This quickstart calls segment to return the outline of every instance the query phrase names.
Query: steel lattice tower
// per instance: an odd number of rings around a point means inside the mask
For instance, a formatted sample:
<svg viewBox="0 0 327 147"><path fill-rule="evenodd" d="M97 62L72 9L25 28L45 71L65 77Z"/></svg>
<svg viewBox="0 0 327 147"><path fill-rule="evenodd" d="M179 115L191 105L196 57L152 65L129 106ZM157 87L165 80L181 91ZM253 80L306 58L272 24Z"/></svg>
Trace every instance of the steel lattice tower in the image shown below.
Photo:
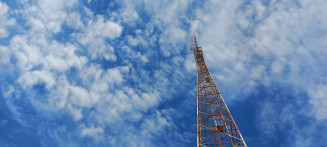
<svg viewBox="0 0 327 147"><path fill-rule="evenodd" d="M209 147L213 146L218 147L247 147L247 146L232 116L219 90L208 69L205 63L203 55L202 48L198 47L195 34L193 40L194 41L190 48L194 53L196 63L197 71L197 147Z"/></svg>

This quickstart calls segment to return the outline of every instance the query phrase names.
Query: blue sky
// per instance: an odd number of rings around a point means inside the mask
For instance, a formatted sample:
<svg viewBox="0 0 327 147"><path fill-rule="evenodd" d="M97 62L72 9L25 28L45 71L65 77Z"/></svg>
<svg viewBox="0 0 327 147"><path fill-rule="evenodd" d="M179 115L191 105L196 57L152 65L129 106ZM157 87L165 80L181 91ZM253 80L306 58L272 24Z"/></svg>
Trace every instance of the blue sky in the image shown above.
<svg viewBox="0 0 327 147"><path fill-rule="evenodd" d="M199 45L203 47L205 60L248 146L273 147L297 147L326 146L327 142L327 54L327 0L258 0L248 1L232 0L224 1L210 0L206 1L184 0L167 1L133 0L55 0L1 0L0 8L0 145L5 147L20 146L136 146L196 146L196 70L192 52L188 49L192 35L196 33Z"/></svg>

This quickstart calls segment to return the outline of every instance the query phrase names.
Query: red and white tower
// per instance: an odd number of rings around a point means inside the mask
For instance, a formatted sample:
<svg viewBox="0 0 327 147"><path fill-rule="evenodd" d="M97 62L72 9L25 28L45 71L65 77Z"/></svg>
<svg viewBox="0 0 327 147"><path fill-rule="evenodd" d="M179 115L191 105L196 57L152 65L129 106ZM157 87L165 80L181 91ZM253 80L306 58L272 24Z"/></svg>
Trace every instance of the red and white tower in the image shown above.
<svg viewBox="0 0 327 147"><path fill-rule="evenodd" d="M247 146L232 116L219 90L208 69L205 63L203 55L202 48L197 45L197 41L194 35L194 41L190 48L194 53L196 63L197 71L197 147L247 147Z"/></svg>

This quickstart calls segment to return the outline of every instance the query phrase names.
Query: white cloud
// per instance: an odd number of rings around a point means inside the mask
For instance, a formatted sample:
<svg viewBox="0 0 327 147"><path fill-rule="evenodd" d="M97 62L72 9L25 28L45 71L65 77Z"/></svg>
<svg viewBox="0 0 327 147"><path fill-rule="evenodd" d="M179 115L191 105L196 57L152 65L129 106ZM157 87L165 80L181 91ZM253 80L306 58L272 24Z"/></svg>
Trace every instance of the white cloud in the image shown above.
<svg viewBox="0 0 327 147"><path fill-rule="evenodd" d="M202 24L200 20L193 20L191 23L191 25L190 32L193 33L199 32L199 29L202 28ZM191 39L190 41L192 41Z"/></svg>
<svg viewBox="0 0 327 147"><path fill-rule="evenodd" d="M271 70L272 68L272 73L280 74L284 69L286 64L288 64L284 62L286 62L286 59L282 58L280 59L279 59L273 62L272 65Z"/></svg>
<svg viewBox="0 0 327 147"><path fill-rule="evenodd" d="M104 132L104 130L100 127L96 127L92 126L88 128L84 126L83 128L82 126L82 130L81 134L84 138L84 136L96 137Z"/></svg>
<svg viewBox="0 0 327 147"><path fill-rule="evenodd" d="M297 95L294 93L290 94L285 92L288 90L281 90L278 88L273 88L268 90L265 90L266 94L264 96L266 97L264 101L257 103L257 113L255 121L257 122L256 127L260 130L263 135L259 139L261 144L267 144L267 145L277 139L282 135L286 134L287 136L283 141L284 144L290 146L307 146L316 145L318 146L324 143L317 140L313 136L317 134L317 129L321 129L324 130L325 122L320 120L312 119L313 114L310 110L310 106L306 105L307 101L304 97L293 97L289 95ZM288 130L286 131L279 131L281 130Z"/></svg>
<svg viewBox="0 0 327 147"><path fill-rule="evenodd" d="M186 37L186 34L184 30L182 30L179 26L174 26L174 25L167 27L167 28L160 36L159 42L161 46L161 50L165 56L167 56L168 57L173 55L170 53L174 53L179 54L179 53L181 49L179 49L177 48L177 44L182 42L185 41Z"/></svg>
<svg viewBox="0 0 327 147"><path fill-rule="evenodd" d="M46 108L43 109L47 109L58 110L64 109L67 105L68 101L67 99L70 94L70 84L67 80L67 77L62 75L56 78L56 84L54 88L55 89L52 89L50 94L48 98L48 104L46 104ZM42 106L41 108L43 108Z"/></svg>
<svg viewBox="0 0 327 147"><path fill-rule="evenodd" d="M117 83L119 84L121 83L123 79L119 68L113 68L115 69L111 69L107 70L107 72L105 76L105 79L109 82L113 83ZM127 69L128 71L128 66Z"/></svg>
<svg viewBox="0 0 327 147"><path fill-rule="evenodd" d="M8 47L0 45L0 64L8 64L10 61L10 57L11 53L9 49L8 48Z"/></svg>
<svg viewBox="0 0 327 147"><path fill-rule="evenodd" d="M42 71L34 70L36 71L27 72L23 73L18 79L17 81L21 84L23 88L27 90L27 89L32 87L33 85L44 82L46 84L46 88L48 89L52 88L55 84L55 80L53 74L47 71Z"/></svg>
<svg viewBox="0 0 327 147"><path fill-rule="evenodd" d="M10 98L15 90L15 89L11 84L8 88L8 89L4 94L5 99L6 98Z"/></svg>
<svg viewBox="0 0 327 147"><path fill-rule="evenodd" d="M83 110L80 108L75 108L70 105L67 106L67 107L69 111L73 116L75 120L79 120L83 118L83 115L81 111Z"/></svg>
<svg viewBox="0 0 327 147"><path fill-rule="evenodd" d="M140 99L137 99L134 101L137 107L139 107L144 110L146 110L157 105L158 105L160 99L159 98L159 93L155 92L153 93L143 93L140 97Z"/></svg>
<svg viewBox="0 0 327 147"><path fill-rule="evenodd" d="M99 57L103 57L107 60L111 60L115 61L116 60L116 56L114 54L114 48L108 44L107 44L105 39L112 39L116 38L120 36L122 32L122 26L117 23L107 20L105 20L103 16L99 15L95 18L97 20L90 19L86 20L89 21L85 27L81 29L82 33L74 33L72 36L76 38L81 44L87 48L89 54L91 55L92 59L95 59Z"/></svg>
<svg viewBox="0 0 327 147"><path fill-rule="evenodd" d="M138 36L134 38L135 37L129 36L128 37L128 42L131 46L135 46L139 45L139 44L144 46L147 47L148 45L147 41L142 37L140 35L136 35Z"/></svg>
<svg viewBox="0 0 327 147"><path fill-rule="evenodd" d="M66 22L68 26L73 27L71 28L79 30L84 28L84 25L81 19L81 15L77 12L73 12L69 14L68 14Z"/></svg>
<svg viewBox="0 0 327 147"><path fill-rule="evenodd" d="M64 23L68 16L67 9L70 9L77 4L77 0L70 0L66 1L60 0L56 1L38 0L39 1L35 1L35 3L29 4L27 2L23 2L25 7L25 11L22 11L22 15L26 18L27 22L28 25L31 26L31 32L35 33L36 32L51 33L57 33L61 31L61 25Z"/></svg>
<svg viewBox="0 0 327 147"><path fill-rule="evenodd" d="M156 118L155 119L149 118L151 119L145 119L142 125L143 131L148 131L154 134L160 133L161 130L162 132L163 127L166 127L171 125L173 125L169 123L169 121L170 117L164 116L163 115L161 112L156 111L154 116L152 116ZM149 133L144 133L147 134Z"/></svg>
<svg viewBox="0 0 327 147"><path fill-rule="evenodd" d="M128 125L120 125L112 124L110 128L112 128L111 130L112 136L111 136L107 139L111 146L136 146L134 147L141 146L162 146L166 145L160 142L154 142L150 140L144 138L152 138L155 136L159 136L162 138L162 134L169 133L166 135L174 133L172 132L168 133L167 130L168 128L172 128L175 126L171 123L172 121L170 115L171 115L171 111L167 110L164 110L160 111L154 111L150 114L140 121L140 126Z"/></svg>
<svg viewBox="0 0 327 147"><path fill-rule="evenodd" d="M18 64L19 69L25 71L29 70L33 67L39 65L41 62L41 57L42 59L41 52L39 46L45 44L44 36L39 36L37 35L30 39L25 36L23 36L17 35L13 37L10 42L11 48L14 52L15 57L16 56ZM39 38L37 42L33 42L36 37L40 37Z"/></svg>
<svg viewBox="0 0 327 147"><path fill-rule="evenodd" d="M226 89L232 89L232 94L224 100L249 98L248 94L270 92L269 90L262 91L262 88L273 88L277 85L283 85L282 89L290 95L284 97L279 91L268 94L275 96L272 100L265 101L259 104L260 106L256 119L258 129L263 133L265 137L272 137L269 139L262 139L262 141L270 141L274 139L284 132L276 132L279 130L284 130L288 129L287 143L294 146L304 143L310 145L315 144L319 144L315 138L311 137L322 124L326 118L326 103L325 98L326 84L319 84L326 76L327 68L321 68L326 62L327 50L326 35L317 32L326 32L327 28L327 12L325 8L327 3L320 1L314 1L302 0L297 3L289 1L272 1L265 5L259 1L253 1L246 3L231 0L233 1L206 1L203 6L196 11L197 17L192 21L190 30L196 30L199 45L203 47L204 54L206 62L217 83L224 96ZM308 98L304 95L308 92L310 105L307 102ZM301 118L306 117L311 118L310 122ZM305 123L310 123L310 125L302 125Z"/></svg>
<svg viewBox="0 0 327 147"><path fill-rule="evenodd" d="M242 95L253 91L255 86L259 84L269 85L270 83L277 82L288 83L298 87L308 88L310 87L302 87L308 83L314 83L315 78L309 73L324 73L327 69L321 69L318 65L325 64L322 55L327 55L327 52L323 49L327 46L325 42L326 36L315 36L311 31L322 31L327 29L325 13L320 13L326 11L322 7L325 3L321 1L314 2L304 1L300 1L301 8L292 2L281 2L275 1L268 4L270 5L263 5L261 1L251 1L248 5L237 1L220 2L216 1L207 1L202 7L196 10L196 18L192 22L191 30L196 30L199 32L197 36L199 45L203 47L205 59L214 77L217 77L217 81L221 82L221 87L238 87L241 89L235 89L236 93ZM234 95L230 98L238 97Z"/></svg>
<svg viewBox="0 0 327 147"><path fill-rule="evenodd" d="M308 91L310 98L309 103L313 106L313 110L315 114L317 119L320 120L326 120L327 118L327 85L325 84L320 84L313 88L308 90Z"/></svg>
<svg viewBox="0 0 327 147"><path fill-rule="evenodd" d="M113 39L120 36L123 28L118 24L111 21L105 20L103 16L93 17L91 13L85 18L81 18L81 15L75 11L68 13L69 9L71 11L78 2L74 0L65 1L56 1L56 2L40 0L35 3L22 2L25 8L17 12L23 15L30 27L22 33L14 36L10 41L9 47L1 45L1 55L6 57L1 59L1 63L8 64L12 53L17 62L19 79L18 77L17 81L27 93L32 93L31 88L37 84L45 84L48 95L44 95L45 98L39 98L29 97L32 104L39 109L51 111L65 110L71 113L76 121L84 117L82 111L84 108L88 108L97 104L100 99L108 95L108 88L114 89L115 84L119 85L123 80L122 74L129 71L128 67L121 67L110 69L103 71L98 64L93 64L87 65L88 57L76 54L76 52L84 52L76 42L66 43L62 43L54 40L53 34L62 31L61 26L64 23L76 30L81 31L78 35L71 37L75 37L90 51L85 55L89 55L94 58L101 56L108 60L115 60L114 49L106 43L106 39ZM65 73L74 67L80 73L86 74L77 74L76 78L82 80L82 85L77 85L75 80L71 81L71 78ZM1 20L3 14L7 13L8 8L1 3L1 7L6 8L1 10ZM82 24L82 19L87 20L87 25Z"/></svg>
<svg viewBox="0 0 327 147"><path fill-rule="evenodd" d="M8 14L9 9L7 5L1 1L0 2L0 38L4 38L8 37L10 33L6 29L6 27L10 26L15 25L16 22L15 19L11 18L9 18L9 12Z"/></svg>
<svg viewBox="0 0 327 147"><path fill-rule="evenodd" d="M257 127L259 127L262 132L265 136L270 136L268 137L274 138L274 135L277 129L277 126L278 120L270 116L276 116L275 112L276 113L277 113L276 111L270 103L266 102L265 102L261 108L259 115L261 116L258 116L256 121L258 122Z"/></svg>
<svg viewBox="0 0 327 147"><path fill-rule="evenodd" d="M94 20L90 20L88 23L88 27L86 31L87 32L86 36L89 37L104 37L108 38L113 39L120 36L122 31L122 26L116 23L111 21L105 20L103 16L99 15L98 15L95 22L92 21ZM87 38L86 41L87 43L89 39L93 39L92 38ZM80 41L83 43L84 43L84 41Z"/></svg>
<svg viewBox="0 0 327 147"><path fill-rule="evenodd" d="M45 69L52 70L56 70L60 72L66 71L70 69L71 67L75 67L79 69L81 69L87 62L88 61L86 57L84 56L79 56L75 54L75 52L77 49L77 47L75 45L71 44L61 44L55 41L52 41L51 44L49 44L47 52L48 55L45 56L45 63L43 63Z"/></svg>
<svg viewBox="0 0 327 147"><path fill-rule="evenodd" d="M116 89L113 94L108 94L101 98L101 103L98 103L97 108L96 106L97 111L95 117L99 122L106 122L111 124L119 122L125 122L126 120L135 122L140 120L143 116L142 117L142 113L150 110L159 104L160 100L160 96L159 96L158 92L142 92L136 89L133 89L129 87L123 87L122 90Z"/></svg>
<svg viewBox="0 0 327 147"><path fill-rule="evenodd" d="M132 4L133 3L135 3L135 1L128 0L124 0L123 2L124 6L120 11L120 15L119 16L121 17L122 21L131 25L135 25L135 22L139 21L137 20L140 19L140 20L143 19L139 17L138 12L137 12Z"/></svg>
<svg viewBox="0 0 327 147"><path fill-rule="evenodd" d="M188 55L185 61L185 64L184 64L187 71L190 72L195 72L196 70L196 64L194 59L194 55L192 54L190 55Z"/></svg>
<svg viewBox="0 0 327 147"><path fill-rule="evenodd" d="M155 2L146 0L142 1L134 1L127 4L136 9L141 9L145 11L149 14L151 14L150 22L144 22L147 23L146 28L143 35L146 40L148 45L156 45L156 36L150 35L153 33L154 27L158 28L160 30L164 30L159 37L160 47L160 51L167 57L174 55L178 55L183 49L181 48L180 43L184 42L187 34L183 28L182 20L187 20L186 12L189 5L192 1L180 0L172 2L167 1ZM131 38L129 41L133 45L135 45L142 42L141 38ZM134 39L139 39L135 41ZM143 20L146 21L148 20Z"/></svg>
<svg viewBox="0 0 327 147"><path fill-rule="evenodd" d="M11 38L8 46L0 45L0 63L5 64L10 64L10 55L17 61L18 77L17 82L27 94L34 92L29 90L36 84L45 84L47 93L44 97L46 102L30 97L32 105L39 111L50 111L56 113L67 113L71 115L77 125L83 121L88 124L95 122L100 125L83 125L76 129L81 136L88 137L100 138L114 146L154 146L152 139L161 134L172 135L167 130L175 127L171 117L174 113L158 107L172 96L180 85L186 84L184 78L189 75L183 71L184 69L195 74L195 64L191 51L185 60L182 56L188 48L184 45L191 43L188 39L193 33L197 33L199 45L203 47L206 62L217 83L223 85L223 90L228 84L236 95L248 94L254 91L255 86L262 84L266 86L274 82L283 82L302 87L303 83L316 84L310 80L317 80L310 73L323 73L326 69L318 68L325 60L326 51L324 51L326 36L315 36L311 31L319 31L326 28L325 14L322 6L308 2L302 2L303 7L299 8L288 3L274 1L268 6L264 5L259 1L254 1L248 4L244 10L240 7L243 3L235 0L225 1L207 1L197 9L191 8L193 1L181 0L172 2L166 1L155 2L151 1L125 1L120 10L110 10L110 18L94 13L86 7L76 8L78 0L61 1L32 1L32 4L25 3L23 9L18 12L27 22L27 28ZM326 112L319 106L323 103L324 85L315 89L311 89L309 93L320 93L319 97L312 95L310 101L316 112ZM274 134L276 121L269 118L258 125L269 130L266 134ZM276 113L273 106L265 105L260 117ZM4 9L0 11L0 20L8 19L6 4L0 3ZM68 39L61 42L54 38L57 33L63 33ZM126 36L121 36L125 25L135 30L128 32ZM72 29L74 33L64 32L63 23ZM149 13L151 18L141 19L142 13ZM17 91L9 88L7 96L11 95ZM191 17L185 13L195 10L195 14ZM317 114L318 119L323 119L327 116ZM185 22L189 23L191 32L186 27ZM84 8L84 12L78 12L79 8ZM103 59L107 60L106 64L100 63ZM281 116L290 119L295 116ZM178 131L174 136L182 136ZM286 112L293 108L285 108ZM71 130L61 129L66 132ZM5 31L4 36L8 36Z"/></svg>
<svg viewBox="0 0 327 147"><path fill-rule="evenodd" d="M92 105L92 100L89 95L87 90L84 88L77 86L71 86L69 90L70 92L70 97L71 103L72 105L76 105L80 107L90 107L88 106Z"/></svg>

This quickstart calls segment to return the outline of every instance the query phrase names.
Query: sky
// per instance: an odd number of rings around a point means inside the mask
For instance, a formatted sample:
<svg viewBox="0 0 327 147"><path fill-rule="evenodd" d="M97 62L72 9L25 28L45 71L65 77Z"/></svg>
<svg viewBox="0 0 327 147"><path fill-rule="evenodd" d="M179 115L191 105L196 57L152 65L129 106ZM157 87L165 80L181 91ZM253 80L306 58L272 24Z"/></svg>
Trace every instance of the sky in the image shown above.
<svg viewBox="0 0 327 147"><path fill-rule="evenodd" d="M5 147L31 146L36 147L63 147L126 146L135 147L196 146L196 69L193 55L189 48L193 34L197 36L198 43L203 49L205 61L227 104L245 141L249 147L324 147L327 143L327 4L327 0L205 0L176 0L172 1L132 0L0 0L0 146Z"/></svg>

